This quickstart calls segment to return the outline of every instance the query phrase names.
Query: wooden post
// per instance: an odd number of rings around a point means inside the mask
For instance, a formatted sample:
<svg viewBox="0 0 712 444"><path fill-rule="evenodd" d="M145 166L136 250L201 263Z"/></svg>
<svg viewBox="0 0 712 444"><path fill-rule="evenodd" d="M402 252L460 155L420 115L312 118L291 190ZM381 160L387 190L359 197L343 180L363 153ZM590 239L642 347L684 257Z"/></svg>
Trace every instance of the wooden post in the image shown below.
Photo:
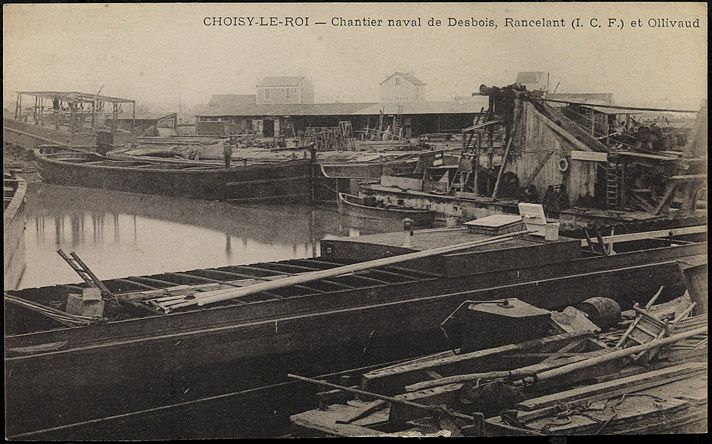
<svg viewBox="0 0 712 444"><path fill-rule="evenodd" d="M134 132L135 126L135 118L136 114L135 109L136 102L134 101L132 101L132 112L131 131L131 138L133 139L135 136ZM177 115L176 118L177 120Z"/></svg>
<svg viewBox="0 0 712 444"><path fill-rule="evenodd" d="M475 140L475 144L474 157L472 163L473 163L472 167L473 171L473 182L474 180L473 188L473 192L475 196L479 196L478 189L478 180L479 160L480 152L481 136L481 132L477 132L477 139Z"/></svg>
<svg viewBox="0 0 712 444"><path fill-rule="evenodd" d="M91 125L91 133L94 134L96 125L96 100L92 101L92 106Z"/></svg>
<svg viewBox="0 0 712 444"><path fill-rule="evenodd" d="M520 100L520 107L518 111L517 116L514 120L513 127L503 155L502 157L500 169L496 181L491 198L496 199L501 178L503 174L505 168L511 145L515 133L521 117L523 105Z"/></svg>
<svg viewBox="0 0 712 444"><path fill-rule="evenodd" d="M112 120L111 131L112 137L115 133L117 128L118 112L118 107L117 103L112 103Z"/></svg>
<svg viewBox="0 0 712 444"><path fill-rule="evenodd" d="M74 107L75 107L74 103L70 102L69 103L70 112L69 125L69 145L73 147L74 135Z"/></svg>

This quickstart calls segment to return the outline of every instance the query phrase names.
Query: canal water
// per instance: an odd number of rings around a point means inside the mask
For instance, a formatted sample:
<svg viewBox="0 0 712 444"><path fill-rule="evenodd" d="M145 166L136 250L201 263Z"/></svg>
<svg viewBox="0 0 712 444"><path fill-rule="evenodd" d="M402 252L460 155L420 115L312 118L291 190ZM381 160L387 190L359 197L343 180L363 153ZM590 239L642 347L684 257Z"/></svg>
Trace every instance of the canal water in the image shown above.
<svg viewBox="0 0 712 444"><path fill-rule="evenodd" d="M162 273L168 271L184 271L199 268L252 263L319 256L319 240L330 237L364 234L401 229L398 222L366 221L339 214L334 207L312 207L308 205L262 205L240 206L226 203L127 193L112 191L31 183L27 195L24 272L17 285L18 289L65 283L80 282L80 278L57 253L58 249L76 252L100 279Z"/></svg>
<svg viewBox="0 0 712 444"><path fill-rule="evenodd" d="M24 271L16 287L19 289L82 281L57 253L58 249L77 253L100 279L106 279L166 272L319 256L319 240L330 237L365 234L402 229L399 222L366 221L338 214L335 207L312 207L308 205L262 205L240 206L223 203L101 190L31 183L26 196L26 217ZM258 437L283 435L289 431L289 414L310 408L314 397L313 388L299 386L295 388L261 391L238 397L227 403L238 412L226 415L223 404L209 402L194 412L190 434L185 429L185 410L165 412L158 428L146 423L153 416L138 415L123 428L114 423L108 426L80 427L76 433L102 439L122 437L129 439L133 437L164 439L168 437ZM134 402L117 393L103 411L101 406L75 412L69 423L121 413L126 413L234 392L240 386L238 374L261 374L268 385L285 377L274 369L281 368L280 356L249 369L226 366L204 369L200 375L187 375L168 387L151 381L151 395L143 402ZM285 396L291 399L290 404L282 402ZM358 366L356 362L343 368ZM73 429L66 432L73 437Z"/></svg>

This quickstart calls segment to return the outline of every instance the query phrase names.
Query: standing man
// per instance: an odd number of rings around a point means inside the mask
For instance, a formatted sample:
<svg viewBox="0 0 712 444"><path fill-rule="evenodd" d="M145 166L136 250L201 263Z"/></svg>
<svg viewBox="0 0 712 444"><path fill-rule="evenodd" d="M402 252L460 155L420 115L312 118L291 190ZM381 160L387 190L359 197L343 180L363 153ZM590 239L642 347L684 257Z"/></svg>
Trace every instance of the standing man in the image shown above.
<svg viewBox="0 0 712 444"><path fill-rule="evenodd" d="M231 157L232 155L232 150L231 146L227 140L225 143L224 141L224 158L226 170L230 168Z"/></svg>

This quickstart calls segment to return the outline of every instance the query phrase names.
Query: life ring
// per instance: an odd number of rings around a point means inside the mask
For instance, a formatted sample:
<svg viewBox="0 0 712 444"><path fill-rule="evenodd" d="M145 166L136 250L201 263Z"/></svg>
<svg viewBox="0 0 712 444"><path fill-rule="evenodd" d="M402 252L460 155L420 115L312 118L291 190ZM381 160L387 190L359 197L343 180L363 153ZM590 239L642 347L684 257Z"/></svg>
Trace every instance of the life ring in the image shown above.
<svg viewBox="0 0 712 444"><path fill-rule="evenodd" d="M569 163L567 159L565 158L561 158L558 165L559 169L561 172L565 172L567 171L569 167Z"/></svg>

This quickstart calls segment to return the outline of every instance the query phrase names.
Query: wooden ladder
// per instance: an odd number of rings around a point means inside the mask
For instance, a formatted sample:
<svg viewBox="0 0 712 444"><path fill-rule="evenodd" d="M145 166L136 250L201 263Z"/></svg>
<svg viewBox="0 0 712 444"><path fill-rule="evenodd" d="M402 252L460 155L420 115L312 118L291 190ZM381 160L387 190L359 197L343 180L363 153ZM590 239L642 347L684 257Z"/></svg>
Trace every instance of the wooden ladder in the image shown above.
<svg viewBox="0 0 712 444"><path fill-rule="evenodd" d="M68 255L60 248L57 252L69 265L90 287L99 288L104 295L111 295L111 292L105 285L89 268L74 251Z"/></svg>
<svg viewBox="0 0 712 444"><path fill-rule="evenodd" d="M457 170L454 178L448 190L448 194L455 192L459 192L463 191L466 185L470 175L470 171Z"/></svg>
<svg viewBox="0 0 712 444"><path fill-rule="evenodd" d="M619 195L618 172L617 163L609 162L606 166L606 199L607 209L614 209L619 207Z"/></svg>
<svg viewBox="0 0 712 444"><path fill-rule="evenodd" d="M402 122L403 118L402 113L404 108L402 104L399 104L397 110L394 120L393 134L399 136L401 136L400 131L402 127Z"/></svg>

